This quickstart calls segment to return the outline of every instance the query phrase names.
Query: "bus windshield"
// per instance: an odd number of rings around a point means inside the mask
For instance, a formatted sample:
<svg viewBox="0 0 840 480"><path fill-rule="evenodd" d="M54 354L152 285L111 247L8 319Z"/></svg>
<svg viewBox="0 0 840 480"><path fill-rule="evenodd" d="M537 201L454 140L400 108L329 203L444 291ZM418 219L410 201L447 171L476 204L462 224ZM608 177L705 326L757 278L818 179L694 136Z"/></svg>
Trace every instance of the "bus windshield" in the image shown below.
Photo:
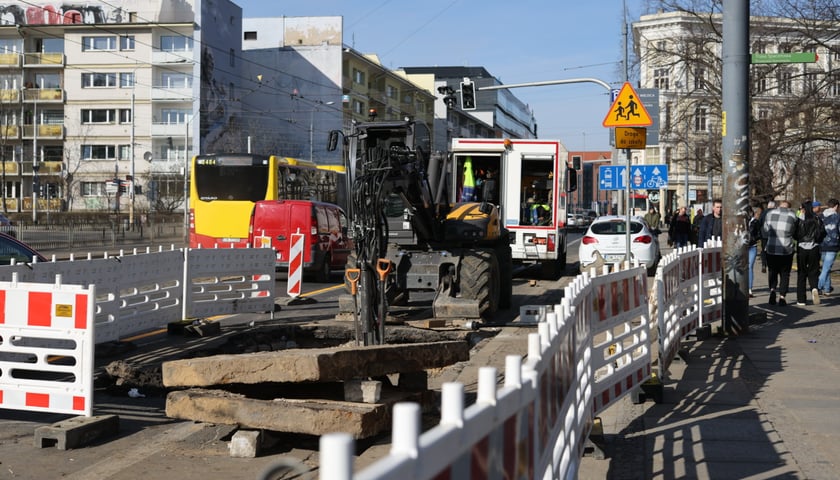
<svg viewBox="0 0 840 480"><path fill-rule="evenodd" d="M193 175L195 176L197 196L201 201L230 200L247 200L251 202L262 200L266 197L269 179L269 165L248 166L240 165L228 166L224 165L218 166L210 166L197 164Z"/></svg>

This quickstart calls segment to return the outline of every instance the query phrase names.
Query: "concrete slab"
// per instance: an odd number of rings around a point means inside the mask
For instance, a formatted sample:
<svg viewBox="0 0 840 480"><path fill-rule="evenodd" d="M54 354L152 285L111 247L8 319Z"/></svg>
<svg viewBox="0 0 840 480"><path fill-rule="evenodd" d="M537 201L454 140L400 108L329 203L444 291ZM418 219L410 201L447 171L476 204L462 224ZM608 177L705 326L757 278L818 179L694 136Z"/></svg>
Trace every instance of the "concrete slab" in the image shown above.
<svg viewBox="0 0 840 480"><path fill-rule="evenodd" d="M169 393L166 402L166 415L172 418L231 425L235 424L248 429L262 429L283 432L317 435L335 432L347 432L357 439L367 438L386 431L391 427L392 418L391 413L394 404L401 401L420 401L422 394L389 392L383 393L381 402L372 404L325 400L304 400L288 399L258 400L219 390L191 389Z"/></svg>
<svg viewBox="0 0 840 480"><path fill-rule="evenodd" d="M243 384L255 384L265 382L294 382L339 381L357 378L375 377L399 372L414 372L443 367L461 361L469 360L469 344L462 341L445 342L322 349L298 349L237 355L222 355L165 362L162 367L163 384L167 387L200 387L238 383Z"/></svg>

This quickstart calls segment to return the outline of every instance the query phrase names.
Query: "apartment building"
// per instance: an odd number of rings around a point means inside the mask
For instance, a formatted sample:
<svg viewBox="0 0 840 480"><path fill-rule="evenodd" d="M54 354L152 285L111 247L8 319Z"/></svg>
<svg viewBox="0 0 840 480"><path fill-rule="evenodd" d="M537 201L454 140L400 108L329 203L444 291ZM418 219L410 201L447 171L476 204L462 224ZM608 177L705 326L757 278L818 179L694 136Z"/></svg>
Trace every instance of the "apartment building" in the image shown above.
<svg viewBox="0 0 840 480"><path fill-rule="evenodd" d="M751 54L815 53L814 62L787 62L782 55L771 63L759 63L754 60L751 68L752 150L753 164L770 175L751 174L751 195L765 199L777 195L790 198L819 190L802 168L815 165L836 167L838 136L837 120L831 114L840 103L840 41L837 37L838 23L752 16L750 26ZM679 205L702 204L722 195L721 133L723 128L721 99L722 45L720 35L722 24L721 15L695 15L690 12L661 12L643 16L633 24L634 46L640 65L640 87L659 90L659 129L658 144L650 145L643 154L647 163L666 163L669 168L669 186L663 197L668 211Z"/></svg>

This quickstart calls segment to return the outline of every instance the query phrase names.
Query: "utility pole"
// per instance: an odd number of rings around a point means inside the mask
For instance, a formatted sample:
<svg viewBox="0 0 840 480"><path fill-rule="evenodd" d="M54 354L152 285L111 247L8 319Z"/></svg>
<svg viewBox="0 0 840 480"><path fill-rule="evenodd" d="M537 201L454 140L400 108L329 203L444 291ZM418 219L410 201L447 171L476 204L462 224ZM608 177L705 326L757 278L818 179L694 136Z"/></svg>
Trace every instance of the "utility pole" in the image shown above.
<svg viewBox="0 0 840 480"><path fill-rule="evenodd" d="M130 188L129 193L129 197L130 201L129 206L129 228L133 230L134 228L135 202L135 95L133 89L131 94L130 111L131 119L130 142L129 154L130 158L130 169L128 187Z"/></svg>
<svg viewBox="0 0 840 480"><path fill-rule="evenodd" d="M723 244L723 287L722 324L725 333L739 334L748 332L748 285L747 257L748 233L746 228L749 212L749 167L750 145L748 124L749 104L749 67L751 60L749 52L749 29L750 9L749 2L738 0L723 0L723 36L722 49L723 69L722 98L723 102L722 143L722 155L724 167L722 236Z"/></svg>

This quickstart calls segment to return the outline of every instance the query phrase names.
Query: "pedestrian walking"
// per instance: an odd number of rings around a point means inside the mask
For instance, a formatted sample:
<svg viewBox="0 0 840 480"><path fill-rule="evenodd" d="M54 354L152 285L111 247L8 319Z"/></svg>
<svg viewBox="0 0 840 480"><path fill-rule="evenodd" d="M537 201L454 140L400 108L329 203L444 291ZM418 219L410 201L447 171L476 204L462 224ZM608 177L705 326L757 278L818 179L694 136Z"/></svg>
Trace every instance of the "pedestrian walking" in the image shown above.
<svg viewBox="0 0 840 480"><path fill-rule="evenodd" d="M689 242L695 245L702 246L699 242L699 235L700 225L704 217L703 209L697 209L695 213L693 218L690 236Z"/></svg>
<svg viewBox="0 0 840 480"><path fill-rule="evenodd" d="M660 215L656 209L656 207L651 206L649 212L644 216L644 220L648 223L649 227L654 230L658 230L660 226Z"/></svg>
<svg viewBox="0 0 840 480"><path fill-rule="evenodd" d="M687 214L687 207L680 207L678 211L672 219L669 229L669 238L673 243L676 248L679 248L687 246L689 242L689 237L691 230L691 221Z"/></svg>
<svg viewBox="0 0 840 480"><path fill-rule="evenodd" d="M747 229L749 237L748 250L748 293L750 298L754 297L753 291L754 277L754 268L757 257L758 245L761 239L761 223L760 219L763 213L763 208L760 206L756 206L749 220Z"/></svg>
<svg viewBox="0 0 840 480"><path fill-rule="evenodd" d="M762 237L760 243L761 248L760 257L762 267L761 270L762 273L767 273L766 245L766 239L762 232ZM776 207L776 203L773 199L767 202L766 210L765 208L760 218L760 227L763 233L763 226L766 214L772 209Z"/></svg>
<svg viewBox="0 0 840 480"><path fill-rule="evenodd" d="M713 202L712 214L704 216L700 223L698 235L698 246L703 247L707 241L713 238L722 238L722 199L715 199Z"/></svg>
<svg viewBox="0 0 840 480"><path fill-rule="evenodd" d="M766 212L762 228L763 235L766 240L766 249L768 273L768 285L770 290L769 305L776 305L785 306L786 302L785 296L788 292L793 256L795 252L793 236L797 221L795 212L790 209L790 202L784 200L779 202L779 206Z"/></svg>
<svg viewBox="0 0 840 480"><path fill-rule="evenodd" d="M820 272L820 244L825 236L825 230L821 218L813 211L821 206L819 202L807 200L803 202L801 207L802 219L796 223L793 236L797 243L796 255L797 259L797 305L804 306L806 301L806 284L810 286L813 305L820 305L820 298L818 292L818 280Z"/></svg>
<svg viewBox="0 0 840 480"><path fill-rule="evenodd" d="M840 203L837 198L832 198L827 201L827 207L823 212L823 222L826 234L825 237L820 245L821 259L822 266L818 281L818 294L821 296L827 296L831 294L833 290L830 273L840 247L840 213L838 213L838 207Z"/></svg>

